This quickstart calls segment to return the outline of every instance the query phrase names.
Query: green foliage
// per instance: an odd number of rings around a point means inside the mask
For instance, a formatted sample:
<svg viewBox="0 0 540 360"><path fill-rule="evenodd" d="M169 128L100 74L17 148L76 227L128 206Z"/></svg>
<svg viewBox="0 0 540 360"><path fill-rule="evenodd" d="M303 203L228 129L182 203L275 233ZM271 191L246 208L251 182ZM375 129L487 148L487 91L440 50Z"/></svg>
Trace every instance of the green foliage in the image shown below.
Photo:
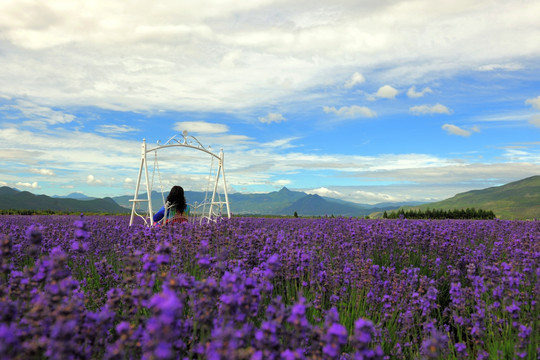
<svg viewBox="0 0 540 360"><path fill-rule="evenodd" d="M429 209L424 211L420 209L416 210L412 209L407 210L401 209L396 212L392 211L390 214L384 213L383 218L395 219L401 217L409 219L475 219L490 220L495 219L494 211L471 208L446 210L440 209Z"/></svg>

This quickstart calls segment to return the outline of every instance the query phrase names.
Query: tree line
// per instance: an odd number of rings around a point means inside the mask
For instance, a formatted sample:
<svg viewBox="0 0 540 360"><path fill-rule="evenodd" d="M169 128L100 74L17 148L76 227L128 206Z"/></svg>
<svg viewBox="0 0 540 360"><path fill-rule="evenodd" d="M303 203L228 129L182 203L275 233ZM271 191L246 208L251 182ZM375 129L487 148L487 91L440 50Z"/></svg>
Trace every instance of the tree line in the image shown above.
<svg viewBox="0 0 540 360"><path fill-rule="evenodd" d="M496 217L493 211L473 208L447 210L439 209L429 209L429 208L424 211L419 209L415 210L411 209L407 210L400 209L396 212L392 211L389 215L385 210L382 218L394 219L402 217L409 219L479 219L490 220Z"/></svg>

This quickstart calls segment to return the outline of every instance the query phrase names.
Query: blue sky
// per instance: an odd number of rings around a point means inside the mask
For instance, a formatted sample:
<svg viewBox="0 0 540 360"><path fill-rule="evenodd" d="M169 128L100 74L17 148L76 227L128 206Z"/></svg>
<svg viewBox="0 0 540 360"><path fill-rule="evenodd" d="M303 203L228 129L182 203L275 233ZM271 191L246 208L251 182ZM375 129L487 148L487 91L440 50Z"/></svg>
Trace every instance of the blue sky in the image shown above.
<svg viewBox="0 0 540 360"><path fill-rule="evenodd" d="M499 185L540 173L540 2L525 0L515 3L504 1L425 1L267 1L100 1L7 1L0 4L0 184L49 195L65 195L75 191L98 197L130 194L134 192L143 137L151 146L185 130L216 151L223 147L229 192L265 192L288 188L364 203L392 201L435 201L466 191ZM160 172L154 176L153 189L159 190L178 183L190 190L205 190L211 159L188 149L158 152Z"/></svg>

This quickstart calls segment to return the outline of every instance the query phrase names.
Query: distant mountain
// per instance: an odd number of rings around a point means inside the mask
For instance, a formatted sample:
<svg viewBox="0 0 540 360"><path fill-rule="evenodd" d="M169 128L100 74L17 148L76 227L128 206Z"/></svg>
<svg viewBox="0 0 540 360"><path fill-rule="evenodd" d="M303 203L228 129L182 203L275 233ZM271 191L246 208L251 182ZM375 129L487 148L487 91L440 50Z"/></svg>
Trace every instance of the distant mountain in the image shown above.
<svg viewBox="0 0 540 360"><path fill-rule="evenodd" d="M392 209L397 209L402 206L416 206L421 205L427 202L416 201L394 202L385 202L373 204L357 203L352 202L323 196L322 198L330 202L334 202L363 209L368 209L372 212L377 211L382 211Z"/></svg>
<svg viewBox="0 0 540 360"><path fill-rule="evenodd" d="M291 191L284 187L280 191L260 194L246 194L236 193L228 194L232 214L251 214L272 215L281 214L280 210L298 199L307 195L306 193ZM187 202L191 204L202 203L206 197L209 202L213 192L207 192L185 191L185 195ZM168 192L164 193L162 198L161 192L152 191L152 204L154 212L163 205L163 198L167 198ZM118 204L124 207L131 208L131 203L129 200L133 199L133 195L126 195L113 198ZM147 195L145 191L144 193L139 193L138 198L143 199L147 199ZM225 200L224 195L220 194L222 202Z"/></svg>
<svg viewBox="0 0 540 360"><path fill-rule="evenodd" d="M229 198L231 205L231 212L239 214L249 214L272 215L292 215L292 214L283 209L300 199L308 195L304 192L292 191L285 187L280 190L268 193L252 194L233 193Z"/></svg>
<svg viewBox="0 0 540 360"><path fill-rule="evenodd" d="M0 187L0 197L5 196L12 196L18 194L20 191L16 189L5 186L1 186L3 187Z"/></svg>
<svg viewBox="0 0 540 360"><path fill-rule="evenodd" d="M373 205L361 203L356 203L340 199L333 198L325 196L321 196L324 200L335 203L343 204L356 207L359 208L369 208L375 206Z"/></svg>
<svg viewBox="0 0 540 360"><path fill-rule="evenodd" d="M311 195L307 195L299 199L292 204L282 209L281 212L289 215L296 213L300 216L316 216L331 215L354 216L364 216L366 213L365 209L359 207L326 200L318 195L315 194Z"/></svg>
<svg viewBox="0 0 540 360"><path fill-rule="evenodd" d="M112 198L108 197L100 199L86 200L83 201L75 199L61 198L55 198L44 195L36 195L26 191L20 191L7 187L0 187L0 209L6 210L10 209L19 210L49 210L58 211L81 212L110 213L128 213L129 211L117 204Z"/></svg>
<svg viewBox="0 0 540 360"><path fill-rule="evenodd" d="M97 199L94 197L89 197L84 194L78 192L74 192L64 196L54 195L51 197L56 198L67 198L81 200L88 200Z"/></svg>
<svg viewBox="0 0 540 360"><path fill-rule="evenodd" d="M360 204L316 195L308 195L307 193L299 191L292 191L285 187L280 190L268 193L252 194L235 193L229 194L229 199L231 211L234 214L267 215L293 215L295 211L301 216L337 215L348 216L365 216L377 211L381 211L399 208L403 203L391 204L389 203L384 206ZM188 203L194 204L195 202L200 203L204 200L205 192L185 191L185 195ZM133 195L127 195L112 198L120 205L130 209ZM163 205L163 201L161 193L157 192L152 192L152 203L154 212ZM146 193L140 193L138 197L145 200L147 197ZM211 198L211 192L205 195ZM168 193L164 193L163 197L167 197ZM220 198L224 201L223 193Z"/></svg>
<svg viewBox="0 0 540 360"><path fill-rule="evenodd" d="M487 188L482 190L475 190L457 194L451 198L441 201L422 205L414 208L424 209L459 209L472 208L488 210L492 210L498 218L507 219L527 219L540 218L540 175L527 178L500 186Z"/></svg>

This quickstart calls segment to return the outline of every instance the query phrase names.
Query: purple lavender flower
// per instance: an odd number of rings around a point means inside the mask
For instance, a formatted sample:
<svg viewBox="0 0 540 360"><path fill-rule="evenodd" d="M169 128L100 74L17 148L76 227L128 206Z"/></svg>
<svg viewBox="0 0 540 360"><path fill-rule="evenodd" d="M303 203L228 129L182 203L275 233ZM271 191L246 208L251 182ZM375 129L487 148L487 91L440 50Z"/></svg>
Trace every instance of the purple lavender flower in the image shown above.
<svg viewBox="0 0 540 360"><path fill-rule="evenodd" d="M43 227L41 225L37 224L32 224L27 228L26 232L26 236L31 243L35 245L40 245L43 239L42 236Z"/></svg>
<svg viewBox="0 0 540 360"><path fill-rule="evenodd" d="M354 325L354 337L360 346L366 347L372 340L373 334L375 333L375 329L373 323L369 320L359 318Z"/></svg>
<svg viewBox="0 0 540 360"><path fill-rule="evenodd" d="M429 333L428 337L423 341L421 347L420 352L425 358L430 359L435 359L446 353L448 346L448 338L445 334L440 331L431 323L426 325L426 329Z"/></svg>
<svg viewBox="0 0 540 360"><path fill-rule="evenodd" d="M512 300L512 304L506 307L506 311L511 314L512 317L514 318L518 318L519 316L520 308L516 302Z"/></svg>
<svg viewBox="0 0 540 360"><path fill-rule="evenodd" d="M331 358L336 358L340 353L341 347L347 343L347 331L345 327L337 323L333 323L327 331L325 336L325 340L326 344L323 348L323 354Z"/></svg>
<svg viewBox="0 0 540 360"><path fill-rule="evenodd" d="M477 354L477 360L482 360L489 359L489 353L486 351L482 349L480 349Z"/></svg>
<svg viewBox="0 0 540 360"><path fill-rule="evenodd" d="M287 320L290 323L296 326L299 326L304 328L309 326L309 323L305 317L306 313L305 299L301 298L299 302L293 305L291 309L291 313Z"/></svg>
<svg viewBox="0 0 540 360"><path fill-rule="evenodd" d="M172 322L175 316L177 316L182 310L182 304L177 297L175 292L167 288L164 288L161 293L156 294L151 298L149 303L149 307L155 309L156 313L160 315L163 322L168 323Z"/></svg>
<svg viewBox="0 0 540 360"><path fill-rule="evenodd" d="M7 359L16 356L20 351L20 343L18 337L18 330L15 324L11 324L9 325L5 323L0 323L0 353L3 358Z"/></svg>
<svg viewBox="0 0 540 360"><path fill-rule="evenodd" d="M90 236L90 232L89 232L84 219L84 215L80 213L80 219L74 222L74 224L76 228L75 232L75 236L79 241L83 241L87 240Z"/></svg>
<svg viewBox="0 0 540 360"><path fill-rule="evenodd" d="M172 359L173 357L173 353L171 344L167 342L160 342L156 347L154 350L154 354L156 359Z"/></svg>
<svg viewBox="0 0 540 360"><path fill-rule="evenodd" d="M467 348L466 344L462 343L456 343L455 342L454 347L459 358L468 358Z"/></svg>

